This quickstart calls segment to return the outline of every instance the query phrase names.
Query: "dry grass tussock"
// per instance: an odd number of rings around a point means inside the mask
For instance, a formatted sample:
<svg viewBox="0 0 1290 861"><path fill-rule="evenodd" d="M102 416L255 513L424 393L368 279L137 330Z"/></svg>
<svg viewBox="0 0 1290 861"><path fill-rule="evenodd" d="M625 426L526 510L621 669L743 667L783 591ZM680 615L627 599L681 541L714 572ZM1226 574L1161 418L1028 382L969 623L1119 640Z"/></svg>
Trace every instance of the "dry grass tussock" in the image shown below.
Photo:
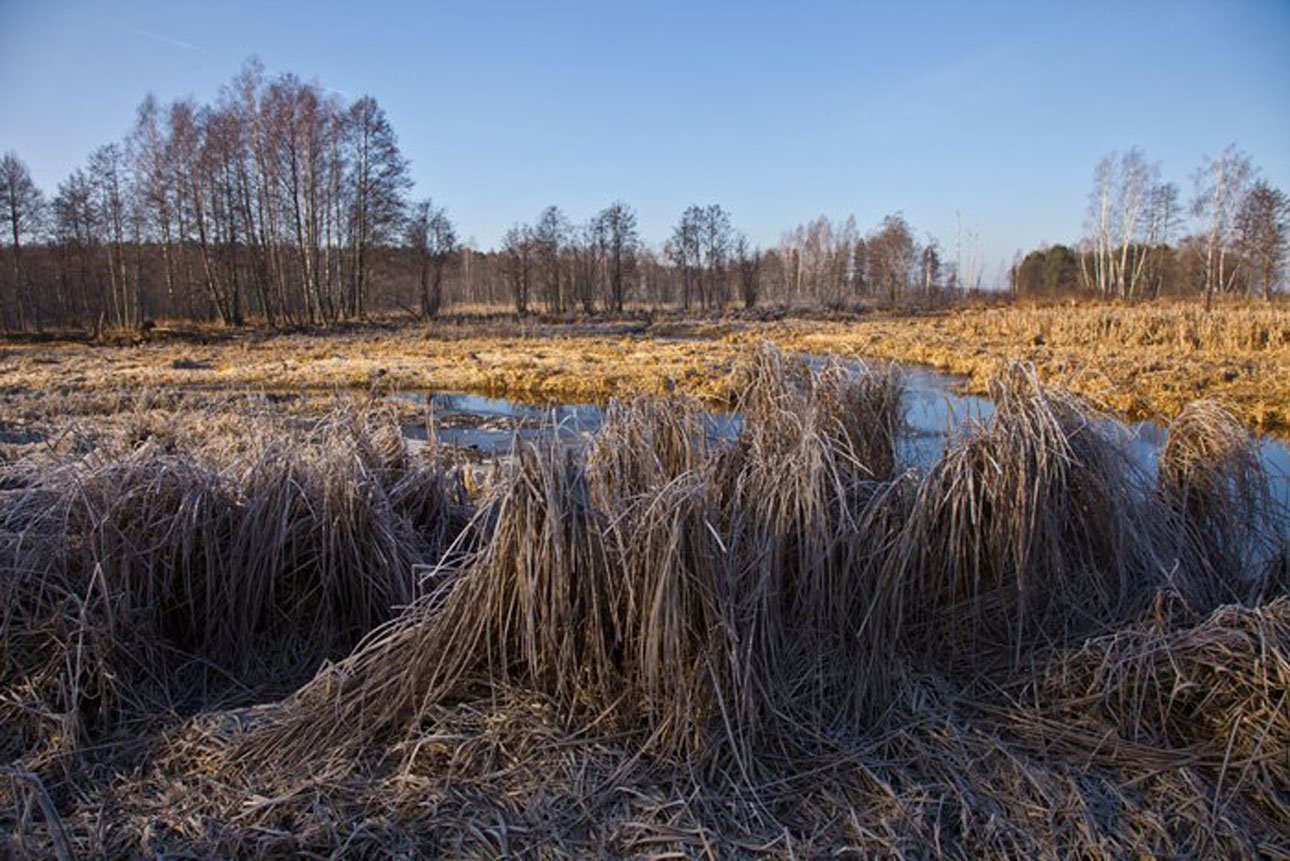
<svg viewBox="0 0 1290 861"><path fill-rule="evenodd" d="M90 452L6 467L0 510L0 593L4 609L0 665L0 748L6 761L18 757L37 770L83 748L132 743L156 724L218 704L260 701L266 690L286 692L313 673L321 659L342 657L362 636L419 595L416 566L438 560L466 521L465 498L455 479L435 464L415 464L405 450L397 428L372 416L337 414L300 437L264 427L247 439L216 434L183 445L172 439L99 446Z"/></svg>
<svg viewBox="0 0 1290 861"><path fill-rule="evenodd" d="M767 347L733 376L744 425L734 441L715 436L699 404L683 397L616 402L588 451L526 444L473 496L433 448L422 463L407 454L386 415L337 414L300 439L267 430L248 452L210 439L165 453L148 444L6 469L0 538L5 608L0 716L7 765L0 812L12 851L53 853L586 854L813 855L848 847L867 854L1021 857L1286 854L1290 661L1284 513L1263 497L1251 440L1231 414L1201 403L1181 417L1155 471L1133 462L1110 424L1077 400L1041 386L1032 368L1014 367L996 381L994 418L961 430L939 463L916 470L899 461L900 374L828 367L817 373Z"/></svg>

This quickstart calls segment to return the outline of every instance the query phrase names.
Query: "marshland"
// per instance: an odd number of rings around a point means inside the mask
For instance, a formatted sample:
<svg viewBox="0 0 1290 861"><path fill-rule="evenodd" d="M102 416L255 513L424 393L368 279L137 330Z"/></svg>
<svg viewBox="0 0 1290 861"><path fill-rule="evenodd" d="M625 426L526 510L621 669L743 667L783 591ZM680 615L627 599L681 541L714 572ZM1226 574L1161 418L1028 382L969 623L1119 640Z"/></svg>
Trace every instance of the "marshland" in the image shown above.
<svg viewBox="0 0 1290 861"><path fill-rule="evenodd" d="M1253 4L1019 10L946 4L658 5L157 6L134 0L114 6L1 6L0 234L0 858L267 857L1290 858L1290 201L1284 153L1286 10ZM230 79L228 58L256 51Z"/></svg>
<svg viewBox="0 0 1290 861"><path fill-rule="evenodd" d="M480 456L444 440L451 413L505 403L357 390L288 397L209 387L55 393L43 414L26 394L28 435L7 445L2 471L4 805L10 850L22 854L573 854L814 854L842 845L870 854L1275 854L1284 848L1290 673L1286 506L1266 457L1239 416L1209 400L1182 409L1148 462L1127 427L1016 362L993 379L988 400L956 412L935 449L912 447L910 368L793 354L767 342L734 355L720 386L724 409L680 391L612 397L577 441L502 427L513 442ZM519 411L540 431L543 409Z"/></svg>

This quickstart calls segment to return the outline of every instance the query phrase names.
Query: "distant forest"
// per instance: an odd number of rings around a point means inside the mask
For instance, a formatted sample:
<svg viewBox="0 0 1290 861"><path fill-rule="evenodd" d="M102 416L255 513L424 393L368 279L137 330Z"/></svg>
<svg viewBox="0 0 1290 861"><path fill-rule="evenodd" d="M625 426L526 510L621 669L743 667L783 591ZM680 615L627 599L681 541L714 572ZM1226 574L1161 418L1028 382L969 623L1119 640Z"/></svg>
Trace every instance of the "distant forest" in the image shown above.
<svg viewBox="0 0 1290 861"><path fill-rule="evenodd" d="M449 213L430 199L413 199L408 163L381 105L369 95L350 102L293 74L270 76L252 59L210 105L144 98L126 139L101 146L49 196L35 185L20 155L10 152L1 161L0 328L9 331L141 329L165 319L282 325L328 324L394 312L429 318L454 305L508 307L521 314L619 313L641 307L710 311L764 305L835 308L878 303L927 305L951 302L980 291L983 272L975 235L959 230L946 247L893 213L865 232L852 217L839 222L823 217L785 232L776 248L753 247L720 204L688 207L661 246L642 241L632 206L617 200L579 223L551 205L530 224L516 224L491 251L463 247ZM1168 294L1269 296L1283 288L1290 206L1285 193L1260 179L1249 157L1230 147L1195 171L1189 201L1139 149L1107 156L1096 166L1084 238L1019 255L1007 274L1014 293L1146 299Z"/></svg>

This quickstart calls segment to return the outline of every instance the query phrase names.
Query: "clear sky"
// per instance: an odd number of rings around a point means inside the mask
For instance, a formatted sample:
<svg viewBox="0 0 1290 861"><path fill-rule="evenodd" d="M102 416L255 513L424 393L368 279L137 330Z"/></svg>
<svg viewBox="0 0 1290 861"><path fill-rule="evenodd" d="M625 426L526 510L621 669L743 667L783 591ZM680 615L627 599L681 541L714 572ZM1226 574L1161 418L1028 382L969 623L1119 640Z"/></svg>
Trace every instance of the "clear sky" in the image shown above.
<svg viewBox="0 0 1290 861"><path fill-rule="evenodd" d="M1141 146L1189 196L1191 175L1203 156L1235 141L1276 185L1290 191L1290 2L796 2L460 2L73 2L0 0L0 150L16 149L47 193L96 146L124 135L143 96L212 98L249 55L259 55L270 71L292 71L348 95L373 94L391 117L421 193L447 206L464 236L487 248L514 221L531 220L550 202L580 220L617 197L635 205L646 240L660 243L687 204L720 202L755 242L774 244L783 230L817 215L856 216L863 230L895 211L952 250L957 216L979 233L988 278L1020 248L1079 236L1095 161L1113 149Z"/></svg>

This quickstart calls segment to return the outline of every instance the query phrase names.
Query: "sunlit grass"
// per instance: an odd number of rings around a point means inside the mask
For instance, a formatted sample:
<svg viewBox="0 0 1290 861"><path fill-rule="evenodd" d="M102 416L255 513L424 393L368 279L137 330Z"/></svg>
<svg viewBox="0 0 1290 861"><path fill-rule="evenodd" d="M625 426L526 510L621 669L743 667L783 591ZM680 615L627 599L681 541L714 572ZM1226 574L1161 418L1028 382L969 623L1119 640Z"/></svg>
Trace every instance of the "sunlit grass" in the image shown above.
<svg viewBox="0 0 1290 861"><path fill-rule="evenodd" d="M435 445L410 453L393 411L361 402L321 418L223 407L176 424L156 406L125 415L83 445L34 446L0 467L0 741L9 780L0 784L0 821L17 854L644 854L807 854L847 845L860 852L999 856L1275 854L1284 836L1282 789L1290 779L1290 615L1283 512L1269 503L1253 437L1213 402L1190 406L1176 422L1155 476L1135 463L1101 414L1017 364L993 381L994 417L961 430L938 461L920 470L899 461L902 379L890 370L815 372L771 346L759 346L725 380L746 424L735 440L708 435L700 402L680 395L615 403L587 451L525 445L481 475Z"/></svg>

